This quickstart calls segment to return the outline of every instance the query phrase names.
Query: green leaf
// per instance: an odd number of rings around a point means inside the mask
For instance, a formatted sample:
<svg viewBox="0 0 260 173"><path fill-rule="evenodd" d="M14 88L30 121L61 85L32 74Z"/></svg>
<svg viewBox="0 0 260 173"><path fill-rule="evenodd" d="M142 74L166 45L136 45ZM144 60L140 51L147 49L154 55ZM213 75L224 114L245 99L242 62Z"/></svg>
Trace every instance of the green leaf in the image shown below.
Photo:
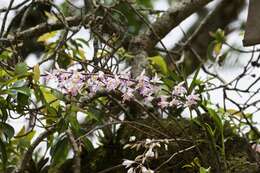
<svg viewBox="0 0 260 173"><path fill-rule="evenodd" d="M144 5L146 7L152 8L152 4L151 0L137 0L136 2L141 5Z"/></svg>
<svg viewBox="0 0 260 173"><path fill-rule="evenodd" d="M5 60L11 58L12 52L8 51L3 51L0 55L0 59L3 60Z"/></svg>
<svg viewBox="0 0 260 173"><path fill-rule="evenodd" d="M7 109L3 108L0 108L0 118L2 121L6 121L8 117ZM1 103L0 102L0 104L1 104Z"/></svg>
<svg viewBox="0 0 260 173"><path fill-rule="evenodd" d="M68 118L71 126L73 130L77 135L78 137L80 134L80 126L77 119L76 115L72 113L73 114L70 114Z"/></svg>
<svg viewBox="0 0 260 173"><path fill-rule="evenodd" d="M71 64L72 60L72 57L64 51L62 53L61 51L61 55L60 53L57 59L57 62L60 68L66 68L64 69L69 68L67 67Z"/></svg>
<svg viewBox="0 0 260 173"><path fill-rule="evenodd" d="M17 134L16 137L19 137L19 139L17 139L18 144L17 145L22 148L27 148L31 143L31 141L34 136L36 132L37 131L32 131L29 133L26 132L25 127L24 125Z"/></svg>
<svg viewBox="0 0 260 173"><path fill-rule="evenodd" d="M13 127L10 125L6 123L2 122L0 122L0 134L3 133L9 140L13 137L15 132Z"/></svg>
<svg viewBox="0 0 260 173"><path fill-rule="evenodd" d="M42 93L47 104L51 104L49 105L52 106L56 109L58 108L59 104L58 100L57 102L57 97L50 91L52 90L47 89L44 87L40 87L40 89Z"/></svg>
<svg viewBox="0 0 260 173"><path fill-rule="evenodd" d="M3 78L9 76L9 75L5 70L1 69L0 70L0 77Z"/></svg>
<svg viewBox="0 0 260 173"><path fill-rule="evenodd" d="M8 110L13 110L13 106L10 102L9 97L6 98L0 97L0 111L1 109L0 113L0 117L2 121L6 121L8 117L7 109Z"/></svg>
<svg viewBox="0 0 260 173"><path fill-rule="evenodd" d="M223 124L221 119L216 112L212 109L208 108L209 115L212 117L215 124L218 130L220 130L221 133L223 130Z"/></svg>
<svg viewBox="0 0 260 173"><path fill-rule="evenodd" d="M214 132L209 124L205 123L204 124L206 131L208 134L211 140L215 141L214 138Z"/></svg>
<svg viewBox="0 0 260 173"><path fill-rule="evenodd" d="M19 93L23 94L27 96L31 96L31 89L27 87L13 87L8 90L12 91L10 92L15 91L18 93Z"/></svg>
<svg viewBox="0 0 260 173"><path fill-rule="evenodd" d="M167 75L168 75L168 68L166 63L163 57L159 55L153 57L149 57L149 60L151 60L151 64L161 72L162 74Z"/></svg>
<svg viewBox="0 0 260 173"><path fill-rule="evenodd" d="M4 143L0 137L0 153L3 169L4 173L6 171L7 161L7 156L6 147Z"/></svg>
<svg viewBox="0 0 260 173"><path fill-rule="evenodd" d="M40 36L37 40L39 42L46 42L51 38L52 38L56 35L57 31L51 31L53 32L46 33Z"/></svg>
<svg viewBox="0 0 260 173"><path fill-rule="evenodd" d="M69 149L69 145L70 146L67 138L62 138L64 139L59 140L54 146L51 150L52 161L53 165L59 165L66 161L65 157L66 159L68 154Z"/></svg>
<svg viewBox="0 0 260 173"><path fill-rule="evenodd" d="M218 29L215 33L211 32L210 31L210 35L214 38L215 38L215 39L218 43L222 43L226 40L225 35L225 31L221 29Z"/></svg>
<svg viewBox="0 0 260 173"><path fill-rule="evenodd" d="M196 82L200 69L199 67L197 71L196 71L190 86L188 90L189 90L189 93L194 89L196 85Z"/></svg>
<svg viewBox="0 0 260 173"><path fill-rule="evenodd" d="M87 46L89 46L88 40L87 42L86 40L81 38L77 38L76 40L80 42L81 42Z"/></svg>
<svg viewBox="0 0 260 173"><path fill-rule="evenodd" d="M51 91L51 92L53 95L54 96L58 99L60 100L64 100L64 94L60 91L56 89L52 88Z"/></svg>
<svg viewBox="0 0 260 173"><path fill-rule="evenodd" d="M20 63L16 64L15 69L15 74L18 75L25 75L26 74L28 69L27 64L23 62L24 63Z"/></svg>
<svg viewBox="0 0 260 173"><path fill-rule="evenodd" d="M42 170L47 163L48 163L49 159L50 158L46 158L43 156L39 161L37 164L38 171Z"/></svg>
<svg viewBox="0 0 260 173"><path fill-rule="evenodd" d="M82 58L82 60L85 59L85 53L83 49L79 48L77 52L79 55L81 60Z"/></svg>
<svg viewBox="0 0 260 173"><path fill-rule="evenodd" d="M36 64L33 69L33 78L35 82L38 82L40 78L40 71L39 64Z"/></svg>
<svg viewBox="0 0 260 173"><path fill-rule="evenodd" d="M24 110L24 107L29 104L29 96L22 93L18 93L17 96L17 104L18 102L17 109L16 108L17 112L22 114Z"/></svg>
<svg viewBox="0 0 260 173"><path fill-rule="evenodd" d="M216 60L214 56L213 55L214 48L215 44L215 41L212 41L209 45L207 51L207 58L213 62Z"/></svg>
<svg viewBox="0 0 260 173"><path fill-rule="evenodd" d="M226 112L230 114L232 116L236 116L240 118L243 118L244 117L242 112L239 111L234 109L227 109Z"/></svg>
<svg viewBox="0 0 260 173"><path fill-rule="evenodd" d="M17 134L16 136L21 136L25 134L25 126L23 126Z"/></svg>
<svg viewBox="0 0 260 173"><path fill-rule="evenodd" d="M94 150L94 147L92 143L87 137L85 137L81 138L81 139L84 145L84 148L89 152L90 152Z"/></svg>
<svg viewBox="0 0 260 173"><path fill-rule="evenodd" d="M30 88L26 87L13 87L6 90L3 90L2 93L10 95L14 97L16 97L18 93L23 94L29 97L31 95L31 91Z"/></svg>
<svg viewBox="0 0 260 173"><path fill-rule="evenodd" d="M210 167L206 169L207 168L201 167L200 166L199 173L210 173Z"/></svg>
<svg viewBox="0 0 260 173"><path fill-rule="evenodd" d="M214 52L215 56L218 56L220 54L222 47L222 43L219 42L215 44L214 47Z"/></svg>
<svg viewBox="0 0 260 173"><path fill-rule="evenodd" d="M206 123L204 123L204 127L206 130L208 137L210 140L210 145L215 154L219 153L217 151L217 145L215 139L215 134L210 125Z"/></svg>

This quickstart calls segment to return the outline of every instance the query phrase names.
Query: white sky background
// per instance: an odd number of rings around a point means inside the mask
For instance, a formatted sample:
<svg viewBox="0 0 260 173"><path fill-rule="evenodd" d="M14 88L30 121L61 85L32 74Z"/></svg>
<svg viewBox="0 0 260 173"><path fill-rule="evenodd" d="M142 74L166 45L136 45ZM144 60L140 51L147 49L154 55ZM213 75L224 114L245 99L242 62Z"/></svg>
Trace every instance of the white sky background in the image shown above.
<svg viewBox="0 0 260 173"><path fill-rule="evenodd" d="M242 69L244 64L246 64L252 54L241 54L238 59L235 53L230 55L231 57L224 66L220 67L215 64L213 69L215 69L227 82L233 79ZM186 30L194 22L197 17L196 15L193 15L179 25L181 26L174 29L163 39L163 43L164 43L168 49L172 47L184 36L180 28ZM253 47L245 48L242 47L242 41L243 37L240 32L234 32L228 36L227 42L231 44L235 43L235 47L251 50ZM155 9L160 10L166 10L170 7L167 0L154 0L154 5ZM223 104L221 91L217 90L211 93L211 99L214 103L218 103L221 107ZM36 64L38 59L35 55L30 55L26 61L30 67ZM244 79L240 82L241 88L245 88L248 84L252 82L252 78L249 77ZM16 120L14 125L16 132L25 124L25 120L21 119L18 123ZM233 93L229 93L229 95L236 99L238 102L243 101L245 98ZM87 31L82 30L78 33L76 37L88 37L89 35ZM86 48L85 52L87 57L92 57L94 51L90 48ZM0 0L1 4L0 8L7 7L10 1L11 0ZM239 17L241 21L245 21L247 14L247 10L244 10ZM255 120L260 124L260 116L258 112L255 116ZM203 73L201 73L200 76L202 79L206 79L206 75ZM3 12L0 16L0 27L1 25L3 16ZM15 5L23 1L21 0L15 0ZM9 12L9 18L15 14L13 12ZM235 107L231 104L227 104L229 108ZM55 2L61 3L64 0L56 0ZM232 25L237 26L237 22ZM260 74L259 71L255 73ZM260 85L256 86L260 88ZM257 99L260 99L259 95Z"/></svg>

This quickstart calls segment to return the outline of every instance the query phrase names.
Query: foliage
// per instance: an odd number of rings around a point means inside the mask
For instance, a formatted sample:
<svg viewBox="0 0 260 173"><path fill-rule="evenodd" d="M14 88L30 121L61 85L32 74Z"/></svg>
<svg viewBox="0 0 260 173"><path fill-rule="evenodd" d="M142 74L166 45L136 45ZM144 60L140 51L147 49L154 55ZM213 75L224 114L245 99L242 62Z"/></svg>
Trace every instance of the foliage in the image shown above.
<svg viewBox="0 0 260 173"><path fill-rule="evenodd" d="M253 117L258 111L257 105L259 100L254 100L259 90L254 88L259 79L253 72L259 65L259 57L254 59L254 51L244 51L227 44L227 36L230 31L225 28L218 28L204 32L203 21L190 35L186 35L178 46L168 50L162 42L162 36L171 32L162 33L172 21L168 21L167 14L173 11L156 10L152 0L119 0L87 1L81 6L76 6L71 0L58 4L50 0L44 1L25 1L17 5L10 3L10 8L0 9L0 14L6 15L1 24L0 38L0 172L34 173L93 172L126 172L130 173L179 172L197 172L201 173L220 172L259 172L257 161L259 150L258 144L260 135ZM243 72L232 81L228 81L209 67L221 67L232 52L252 54L252 57L243 68ZM188 8L180 8L180 18L175 13L169 17L177 18L171 30L192 13L198 12L197 6L186 2L174 2ZM241 94L248 94L249 98L242 104L228 96L231 90ZM207 47L202 47L204 54L193 41L207 32ZM211 92L219 89L223 90L223 104L217 103L211 98ZM241 79L249 76L258 78L245 89L238 88ZM28 62L29 55L35 55L37 59L32 66ZM18 12L15 17L7 17L10 11ZM234 107L228 109L225 102L231 102ZM160 44L162 48L157 45L151 47L152 41ZM157 25L163 18L165 26ZM9 26L5 27L6 19L10 20ZM248 108L256 108L256 111L248 112ZM192 70L192 75L186 72ZM202 77L202 71L207 77ZM226 52L225 46L230 47ZM187 59L192 62L186 64Z"/></svg>

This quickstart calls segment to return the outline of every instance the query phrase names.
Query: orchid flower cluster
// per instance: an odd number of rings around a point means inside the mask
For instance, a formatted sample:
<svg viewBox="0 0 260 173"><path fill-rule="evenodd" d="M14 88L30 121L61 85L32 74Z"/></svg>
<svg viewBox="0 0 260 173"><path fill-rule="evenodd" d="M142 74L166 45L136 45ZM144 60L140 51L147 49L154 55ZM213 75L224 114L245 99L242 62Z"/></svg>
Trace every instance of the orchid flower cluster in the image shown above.
<svg viewBox="0 0 260 173"><path fill-rule="evenodd" d="M180 84L174 87L171 94L163 94L162 90L160 86L163 82L160 79L157 74L151 78L146 75L144 70L136 79L131 78L130 72L124 72L120 74L105 74L104 72L100 71L96 73L88 73L82 72L75 70L67 70L59 69L55 70L51 73L46 72L47 74L45 79L47 83L52 88L58 89L63 93L73 96L82 95L86 95L87 91L89 96L94 96L97 92L101 92L103 91L107 92L120 91L122 94L122 102L137 98L136 96L139 95L143 100L144 104L149 105L155 100L159 107L163 109L173 106L177 107L186 106L191 107L197 104L200 99L198 94L189 94L183 84Z"/></svg>
<svg viewBox="0 0 260 173"><path fill-rule="evenodd" d="M144 147L145 149L144 153L140 155L139 155L133 160L129 160L125 159L122 164L126 168L128 169L127 173L138 173L136 172L145 173L154 173L154 170L152 170L146 167L145 164L149 159L155 159L158 157L158 153L157 149L161 147L161 143L163 143L166 151L168 148L169 141L166 139L161 140L149 139L144 140L146 141L137 142L139 143L129 144L125 145L124 148L132 148L130 149L136 148L137 150L141 147Z"/></svg>

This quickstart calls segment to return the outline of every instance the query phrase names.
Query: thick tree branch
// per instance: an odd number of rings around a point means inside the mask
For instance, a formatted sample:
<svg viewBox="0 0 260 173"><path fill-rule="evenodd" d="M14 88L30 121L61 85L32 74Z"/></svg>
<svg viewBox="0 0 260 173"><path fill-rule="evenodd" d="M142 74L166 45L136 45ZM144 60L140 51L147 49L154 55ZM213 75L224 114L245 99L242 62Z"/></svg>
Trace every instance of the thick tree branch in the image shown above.
<svg viewBox="0 0 260 173"><path fill-rule="evenodd" d="M183 56L175 55L171 53L171 56L167 55L166 58L167 62L171 62L172 59L178 62L178 66L184 67L186 76L193 73L196 69L200 67L201 63L204 63L207 59L207 52L209 44L215 39L208 33L217 31L217 29L222 29L226 35L233 31L229 24L237 19L238 16L243 8L245 4L245 0L220 0L216 2L218 2L212 10L206 9L201 10L197 13L199 17L195 23L189 28L180 42L170 50L172 51L176 51L183 54ZM176 68L170 64L170 69L174 70ZM197 55L193 53L195 51ZM197 58L200 57L200 59Z"/></svg>
<svg viewBox="0 0 260 173"><path fill-rule="evenodd" d="M136 56L134 60L132 65L134 70L133 75L136 76L146 67L147 67L148 61L146 57L148 56L148 52L155 47L156 44L164 37L174 28L178 25L185 19L202 7L213 0L182 0L173 7L171 8L155 21L144 33L140 33L137 37L133 38L132 42L130 44L130 51Z"/></svg>
<svg viewBox="0 0 260 173"><path fill-rule="evenodd" d="M171 30L177 26L184 20L199 9L201 8L208 3L212 1L213 0L182 0L173 7L171 8L155 21L151 26L152 29L148 29L145 33L139 35L143 40L143 45L145 50L149 50L153 48L159 41L161 39L167 35Z"/></svg>

